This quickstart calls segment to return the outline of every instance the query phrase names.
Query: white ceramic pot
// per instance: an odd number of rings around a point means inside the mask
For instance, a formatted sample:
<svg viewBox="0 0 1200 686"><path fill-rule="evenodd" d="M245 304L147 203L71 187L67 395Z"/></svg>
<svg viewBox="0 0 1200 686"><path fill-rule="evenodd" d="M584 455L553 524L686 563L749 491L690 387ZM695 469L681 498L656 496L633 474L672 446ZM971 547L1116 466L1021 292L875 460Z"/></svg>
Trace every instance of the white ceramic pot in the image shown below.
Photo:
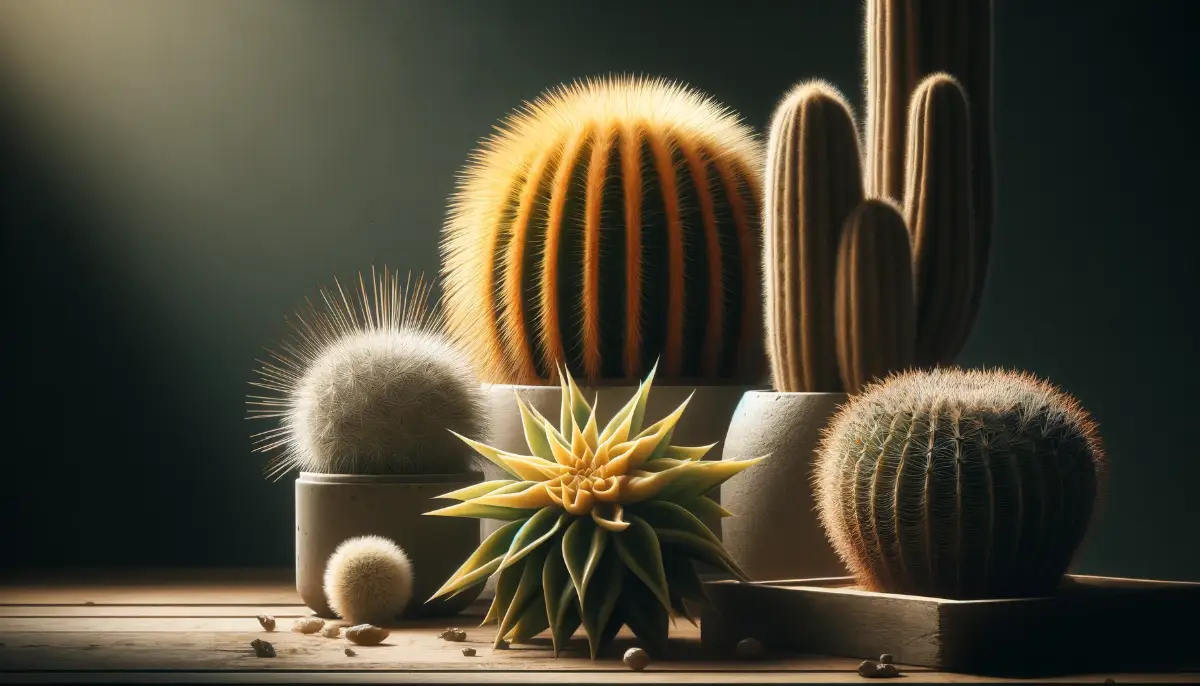
<svg viewBox="0 0 1200 686"><path fill-rule="evenodd" d="M694 392L694 396L676 427L671 442L677 445L696 446L718 443L706 456L706 460L721 460L723 441L735 409L749 386L675 386L655 384L650 391L645 416L647 426L670 414ZM557 425L560 411L561 396L559 386L484 384L485 405L492 420L491 445L505 451L527 454L528 450L520 415L516 402L516 394ZM598 402L598 422L603 427L619 409L625 405L637 390L635 386L618 386L580 387L587 402ZM488 464L484 469L487 479L512 478L497 467ZM504 523L484 519L483 528L485 537ZM706 522L717 535L721 536L721 521ZM714 491L714 499L720 500Z"/></svg>
<svg viewBox="0 0 1200 686"><path fill-rule="evenodd" d="M424 517L424 513L445 505L448 501L432 500L436 496L480 482L483 474L476 472L442 475L334 475L302 472L296 482L296 565L297 589L304 603L319 616L333 617L324 593L323 580L326 562L342 541L356 536L375 535L391 539L407 553L414 570L414 593L401 618L449 616L462 611L478 596L482 587L478 586L451 599L425 603L474 551L480 543L480 529L477 520L451 517Z"/></svg>
<svg viewBox="0 0 1200 686"><path fill-rule="evenodd" d="M824 428L847 396L841 393L785 393L756 391L745 394L733 416L725 441L724 460L746 459L771 454L768 459L743 472L722 486L722 504L736 515L723 522L723 544L751 579L756 581L845 576L847 570L830 545L818 520L812 478L814 456Z"/></svg>

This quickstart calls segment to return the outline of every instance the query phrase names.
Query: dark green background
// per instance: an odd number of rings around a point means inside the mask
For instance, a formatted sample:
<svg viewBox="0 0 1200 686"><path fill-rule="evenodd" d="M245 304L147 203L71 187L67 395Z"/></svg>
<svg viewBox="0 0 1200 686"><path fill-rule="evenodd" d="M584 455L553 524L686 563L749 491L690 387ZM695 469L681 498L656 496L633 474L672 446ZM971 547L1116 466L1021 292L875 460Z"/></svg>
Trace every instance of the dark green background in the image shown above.
<svg viewBox="0 0 1200 686"><path fill-rule="evenodd" d="M299 2L215 0L0 1L0 186L5 255L3 446L0 450L1 565L288 565L292 558L292 483L263 481L261 457L251 454L243 399L258 350L284 333L283 315L322 284L375 264L435 272L439 228L456 173L478 139L510 109L560 81L610 72L644 72L685 80L736 108L761 131L779 95L799 79L822 76L838 84L861 107L860 3L844 0L774 2L492 1ZM1082 572L1200 579L1196 366L1197 231L1195 2L1061 2L1000 0L996 17L996 156L1000 195L991 271L981 315L961 362L1028 368L1072 390L1098 418L1114 462L1110 503L1079 560Z"/></svg>

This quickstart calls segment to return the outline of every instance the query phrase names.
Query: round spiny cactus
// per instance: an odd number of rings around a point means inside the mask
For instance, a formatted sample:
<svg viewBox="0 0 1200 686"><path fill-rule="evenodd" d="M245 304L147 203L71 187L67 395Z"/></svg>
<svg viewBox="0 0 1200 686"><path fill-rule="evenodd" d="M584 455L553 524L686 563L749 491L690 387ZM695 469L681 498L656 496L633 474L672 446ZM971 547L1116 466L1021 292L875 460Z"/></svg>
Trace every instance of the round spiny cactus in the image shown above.
<svg viewBox="0 0 1200 686"><path fill-rule="evenodd" d="M839 555L863 585L872 590L959 599L1040 595L1054 591L1087 530L1098 495L1103 491L1104 453L1093 421L1072 397L1025 372L938 370L895 375L860 392L835 416L825 435L814 472L822 524Z"/></svg>
<svg viewBox="0 0 1200 686"><path fill-rule="evenodd" d="M297 316L296 336L263 362L255 385L279 395L250 397L251 417L279 419L280 427L256 435L257 451L281 451L267 469L274 475L296 468L302 471L341 474L404 474L459 473L468 471L475 459L450 432L483 432L485 423L480 386L465 356L442 334L440 313L429 305L430 288L420 279L401 284L397 276L386 271L379 280L373 272L369 287L360 275L357 299L337 284L334 290L322 290L321 306L308 305L308 311Z"/></svg>
<svg viewBox="0 0 1200 686"><path fill-rule="evenodd" d="M612 379L636 383L661 356L660 379L672 383L701 378L707 383L757 383L762 375L762 334L760 322L759 225L760 154L751 129L714 100L686 87L660 79L626 77L594 80L558 88L513 114L470 160L451 204L442 247L448 326L467 343L467 351L488 382L552 384L561 365L589 384Z"/></svg>
<svg viewBox="0 0 1200 686"><path fill-rule="evenodd" d="M329 607L340 617L354 624L366 623L383 626L393 623L404 610L412 597L413 589L413 571L411 562L403 550L389 539L377 536L361 536L349 539L340 544L328 561L324 576L324 588Z"/></svg>

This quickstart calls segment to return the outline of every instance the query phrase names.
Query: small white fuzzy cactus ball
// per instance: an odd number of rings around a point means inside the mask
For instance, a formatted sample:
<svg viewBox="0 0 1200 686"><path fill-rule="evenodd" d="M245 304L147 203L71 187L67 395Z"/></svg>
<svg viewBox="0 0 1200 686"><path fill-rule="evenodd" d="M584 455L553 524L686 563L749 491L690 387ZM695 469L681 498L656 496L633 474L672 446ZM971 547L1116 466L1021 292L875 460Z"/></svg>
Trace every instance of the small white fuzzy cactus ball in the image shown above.
<svg viewBox="0 0 1200 686"><path fill-rule="evenodd" d="M404 551L389 539L377 536L364 536L348 539L340 544L327 563L324 579L324 589L329 606L338 616L354 624L368 623L380 626L391 624L407 605L413 594L413 572L411 563Z"/></svg>

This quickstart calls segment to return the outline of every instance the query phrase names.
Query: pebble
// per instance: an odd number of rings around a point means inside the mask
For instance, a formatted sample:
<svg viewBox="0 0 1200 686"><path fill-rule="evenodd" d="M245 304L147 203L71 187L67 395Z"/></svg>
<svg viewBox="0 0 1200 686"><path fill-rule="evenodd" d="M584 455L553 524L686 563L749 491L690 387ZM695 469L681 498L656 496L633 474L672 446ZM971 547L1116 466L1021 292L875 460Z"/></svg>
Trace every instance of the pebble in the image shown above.
<svg viewBox="0 0 1200 686"><path fill-rule="evenodd" d="M390 635L390 631L368 624L362 624L347 629L346 634L347 639L356 644L364 646L374 646L380 643Z"/></svg>
<svg viewBox="0 0 1200 686"><path fill-rule="evenodd" d="M646 651L640 648L631 648L623 654L623 661L626 666L635 671L642 671L649 665L650 659Z"/></svg>
<svg viewBox="0 0 1200 686"><path fill-rule="evenodd" d="M755 638L745 638L737 642L735 649L737 657L745 659L753 658L761 656L766 651L762 642Z"/></svg>
<svg viewBox="0 0 1200 686"><path fill-rule="evenodd" d="M270 632L274 631L276 626L276 621L274 617L270 615L258 615L257 620L265 631Z"/></svg>
<svg viewBox="0 0 1200 686"><path fill-rule="evenodd" d="M258 639L254 639L249 643L254 650L256 657L263 658L272 658L276 657L276 652L271 643Z"/></svg>
<svg viewBox="0 0 1200 686"><path fill-rule="evenodd" d="M865 660L860 663L856 673L865 678L877 678L878 664L870 660Z"/></svg>
<svg viewBox="0 0 1200 686"><path fill-rule="evenodd" d="M885 653L880 655L878 662L882 664L891 664L895 661L892 655L888 653Z"/></svg>
<svg viewBox="0 0 1200 686"><path fill-rule="evenodd" d="M346 656L351 657L352 657L356 656L356 652L352 649L347 647L344 651Z"/></svg>
<svg viewBox="0 0 1200 686"><path fill-rule="evenodd" d="M877 671L876 676L880 678L893 678L899 676L899 673L896 667L892 664L879 664L877 667Z"/></svg>
<svg viewBox="0 0 1200 686"><path fill-rule="evenodd" d="M340 625L330 624L322 628L321 635L326 638L339 638L341 629Z"/></svg>
<svg viewBox="0 0 1200 686"><path fill-rule="evenodd" d="M467 639L466 632L458 628L446 628L438 637L444 640L455 642L462 642Z"/></svg>
<svg viewBox="0 0 1200 686"><path fill-rule="evenodd" d="M475 648L466 647L462 649L462 655L468 657L472 657L476 656L477 652Z"/></svg>
<svg viewBox="0 0 1200 686"><path fill-rule="evenodd" d="M314 617L298 618L293 624L291 630L298 633L305 634L312 634L318 632L324 625L324 620Z"/></svg>

